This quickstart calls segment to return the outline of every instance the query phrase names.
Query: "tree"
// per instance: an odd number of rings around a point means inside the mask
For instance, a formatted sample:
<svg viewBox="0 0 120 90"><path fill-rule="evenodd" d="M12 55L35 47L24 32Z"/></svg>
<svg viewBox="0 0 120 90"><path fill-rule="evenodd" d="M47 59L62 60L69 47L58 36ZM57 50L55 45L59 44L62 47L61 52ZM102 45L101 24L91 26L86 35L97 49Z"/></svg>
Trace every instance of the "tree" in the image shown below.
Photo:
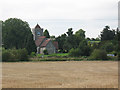
<svg viewBox="0 0 120 90"><path fill-rule="evenodd" d="M90 57L90 59L99 60L107 60L108 59L107 54L105 50L97 49L95 49L92 53Z"/></svg>
<svg viewBox="0 0 120 90"><path fill-rule="evenodd" d="M75 32L75 41L77 46L75 47L78 47L80 42L84 40L85 40L85 31L81 29Z"/></svg>
<svg viewBox="0 0 120 90"><path fill-rule="evenodd" d="M59 45L59 50L60 48L61 52L65 52L63 51L66 50L65 44L67 35L65 33L63 34L62 35L57 37L56 40L57 41Z"/></svg>
<svg viewBox="0 0 120 90"><path fill-rule="evenodd" d="M71 49L76 47L75 36L73 33L72 28L69 28L67 32L66 31L67 35L65 43L66 50L69 51Z"/></svg>
<svg viewBox="0 0 120 90"><path fill-rule="evenodd" d="M119 28L117 28L116 33L116 37L117 41L120 41L120 32Z"/></svg>
<svg viewBox="0 0 120 90"><path fill-rule="evenodd" d="M87 39L89 42L91 40L88 36Z"/></svg>
<svg viewBox="0 0 120 90"><path fill-rule="evenodd" d="M79 44L79 48L78 46L79 50L79 55L84 56L89 56L90 55L90 51L91 51L89 46L88 45L87 40L82 40Z"/></svg>
<svg viewBox="0 0 120 90"><path fill-rule="evenodd" d="M114 46L111 41L106 41L108 42L103 42L101 48L102 49L104 49L107 53L108 51L108 53L113 51L114 50Z"/></svg>
<svg viewBox="0 0 120 90"><path fill-rule="evenodd" d="M46 38L50 38L50 36L48 31L47 28L44 32L44 36L46 36Z"/></svg>
<svg viewBox="0 0 120 90"><path fill-rule="evenodd" d="M113 40L115 36L115 30L110 30L110 27L109 26L105 26L105 27L101 33L101 39L102 41L109 40Z"/></svg>
<svg viewBox="0 0 120 90"><path fill-rule="evenodd" d="M89 56L90 54L90 47L88 45L86 40L84 40L80 42L79 47L74 49L73 47L69 52L69 55L73 57L85 56Z"/></svg>
<svg viewBox="0 0 120 90"><path fill-rule="evenodd" d="M53 35L49 37L51 38L50 39L53 41L55 40L55 36Z"/></svg>
<svg viewBox="0 0 120 90"><path fill-rule="evenodd" d="M25 21L21 21L23 20L15 18L11 18L9 19L4 22L3 21L2 32L2 38L3 36L2 40L5 48L8 49L14 48L19 49L26 48L29 54L32 52L30 51L35 52L36 52L36 46L34 42L32 33L28 23Z"/></svg>
<svg viewBox="0 0 120 90"><path fill-rule="evenodd" d="M73 34L72 28L70 28L69 27L68 32L66 32L68 36L72 36Z"/></svg>
<svg viewBox="0 0 120 90"><path fill-rule="evenodd" d="M77 31L76 30L75 35L76 37L81 39L85 39L85 31L81 29Z"/></svg>

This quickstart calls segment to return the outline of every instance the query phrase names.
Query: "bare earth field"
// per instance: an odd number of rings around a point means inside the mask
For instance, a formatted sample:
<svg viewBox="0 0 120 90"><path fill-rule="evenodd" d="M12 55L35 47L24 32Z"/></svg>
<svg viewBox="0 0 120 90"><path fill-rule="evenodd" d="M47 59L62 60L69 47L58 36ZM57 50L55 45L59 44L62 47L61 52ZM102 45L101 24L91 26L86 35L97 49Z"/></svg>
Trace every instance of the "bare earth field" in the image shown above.
<svg viewBox="0 0 120 90"><path fill-rule="evenodd" d="M2 87L5 88L118 88L118 62L110 61L66 61L62 62L22 62L14 63L16 62L10 63L2 63L2 70L3 68L2 76L3 74L2 81Z"/></svg>

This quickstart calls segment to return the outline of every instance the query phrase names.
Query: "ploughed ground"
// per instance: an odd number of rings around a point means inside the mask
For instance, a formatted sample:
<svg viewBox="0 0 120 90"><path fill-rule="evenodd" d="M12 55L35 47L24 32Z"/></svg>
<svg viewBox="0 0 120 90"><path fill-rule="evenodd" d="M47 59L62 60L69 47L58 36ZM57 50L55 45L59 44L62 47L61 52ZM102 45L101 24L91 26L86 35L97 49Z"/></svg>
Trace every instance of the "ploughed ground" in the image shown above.
<svg viewBox="0 0 120 90"><path fill-rule="evenodd" d="M2 63L2 84L2 88L117 88L118 86L118 62L116 61L69 61L57 62L59 61L54 62L50 61L51 62L18 62Z"/></svg>

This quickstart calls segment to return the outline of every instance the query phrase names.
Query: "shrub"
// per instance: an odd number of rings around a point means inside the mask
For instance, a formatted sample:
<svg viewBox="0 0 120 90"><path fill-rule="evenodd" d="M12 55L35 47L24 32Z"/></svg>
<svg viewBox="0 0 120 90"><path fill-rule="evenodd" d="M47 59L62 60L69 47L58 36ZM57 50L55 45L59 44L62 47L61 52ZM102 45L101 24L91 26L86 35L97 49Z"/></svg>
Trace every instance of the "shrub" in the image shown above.
<svg viewBox="0 0 120 90"><path fill-rule="evenodd" d="M80 56L79 53L79 49L77 48L78 49L74 49L72 48L69 52L69 56L74 57L79 57Z"/></svg>
<svg viewBox="0 0 120 90"><path fill-rule="evenodd" d="M18 50L19 54L19 60L22 61L28 61L28 53L26 49L20 49Z"/></svg>
<svg viewBox="0 0 120 90"><path fill-rule="evenodd" d="M91 51L89 46L88 45L87 41L85 40L84 40L80 42L79 45L78 50L79 48L79 55L82 56L89 56L90 55L90 51Z"/></svg>
<svg viewBox="0 0 120 90"><path fill-rule="evenodd" d="M118 61L120 61L120 53L119 51L117 57L118 55Z"/></svg>
<svg viewBox="0 0 120 90"><path fill-rule="evenodd" d="M33 52L29 55L32 57L36 56L36 54L37 53Z"/></svg>
<svg viewBox="0 0 120 90"><path fill-rule="evenodd" d="M90 54L91 49L90 48L87 43L86 40L84 40L80 42L79 47L75 49L71 49L69 52L69 56L75 57L84 56L89 56Z"/></svg>
<svg viewBox="0 0 120 90"><path fill-rule="evenodd" d="M108 53L113 51L114 49L114 44L113 46L112 42L107 42L103 43L103 45L101 47L101 49L103 49L107 51Z"/></svg>
<svg viewBox="0 0 120 90"><path fill-rule="evenodd" d="M26 49L9 49L7 50L3 49L2 54L2 60L5 61L24 61L28 60L28 54Z"/></svg>
<svg viewBox="0 0 120 90"><path fill-rule="evenodd" d="M107 60L108 59L107 54L105 50L97 49L95 49L92 53L90 57L90 59L99 60Z"/></svg>
<svg viewBox="0 0 120 90"><path fill-rule="evenodd" d="M43 51L44 55L48 55L48 51L46 49Z"/></svg>
<svg viewBox="0 0 120 90"><path fill-rule="evenodd" d="M2 52L2 61L9 61L9 60L11 57L11 55L9 51L5 50Z"/></svg>

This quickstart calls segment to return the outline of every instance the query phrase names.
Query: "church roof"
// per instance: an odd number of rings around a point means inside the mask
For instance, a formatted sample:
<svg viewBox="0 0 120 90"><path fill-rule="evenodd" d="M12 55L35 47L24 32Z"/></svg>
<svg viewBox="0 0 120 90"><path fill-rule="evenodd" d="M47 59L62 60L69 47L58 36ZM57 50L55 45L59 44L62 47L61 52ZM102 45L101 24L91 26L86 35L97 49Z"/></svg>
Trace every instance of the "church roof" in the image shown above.
<svg viewBox="0 0 120 90"><path fill-rule="evenodd" d="M39 36L37 40L35 40L36 47L37 46L38 46L42 44L42 42L47 38L44 36Z"/></svg>
<svg viewBox="0 0 120 90"><path fill-rule="evenodd" d="M58 42L56 41L54 41L53 44L54 45L57 50L58 48Z"/></svg>
<svg viewBox="0 0 120 90"><path fill-rule="evenodd" d="M35 30L37 28L41 28L38 23L35 27Z"/></svg>
<svg viewBox="0 0 120 90"><path fill-rule="evenodd" d="M42 43L41 47L46 47L49 42L50 41L52 41L48 39L46 40Z"/></svg>
<svg viewBox="0 0 120 90"><path fill-rule="evenodd" d="M46 39L46 37L44 36L39 36L37 40L35 40L35 43L38 48L38 46L42 47L46 47L47 45L51 40L50 39ZM56 49L58 49L58 42L56 41L54 41L53 44Z"/></svg>

